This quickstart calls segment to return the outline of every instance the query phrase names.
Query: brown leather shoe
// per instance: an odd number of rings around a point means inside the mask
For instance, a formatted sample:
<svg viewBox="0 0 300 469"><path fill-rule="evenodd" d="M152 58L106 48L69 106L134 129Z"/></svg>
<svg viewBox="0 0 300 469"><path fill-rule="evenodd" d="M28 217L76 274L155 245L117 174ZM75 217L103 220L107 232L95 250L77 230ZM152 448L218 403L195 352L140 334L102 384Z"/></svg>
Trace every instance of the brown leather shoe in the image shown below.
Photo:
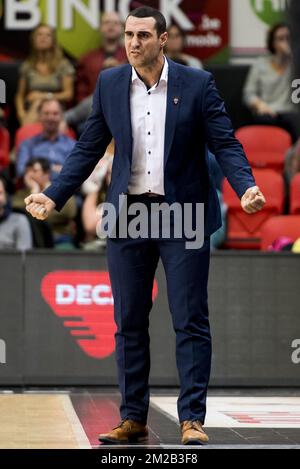
<svg viewBox="0 0 300 469"><path fill-rule="evenodd" d="M181 438L182 444L187 445L201 445L206 444L209 440L208 436L204 431L201 422L197 420L198 421L185 421L180 424L181 430Z"/></svg>
<svg viewBox="0 0 300 469"><path fill-rule="evenodd" d="M128 419L123 419L117 427L113 428L111 432L104 434L100 434L98 438L100 442L106 443L117 444L124 444L134 442L138 442L145 441L148 436L148 430L147 426L135 421Z"/></svg>

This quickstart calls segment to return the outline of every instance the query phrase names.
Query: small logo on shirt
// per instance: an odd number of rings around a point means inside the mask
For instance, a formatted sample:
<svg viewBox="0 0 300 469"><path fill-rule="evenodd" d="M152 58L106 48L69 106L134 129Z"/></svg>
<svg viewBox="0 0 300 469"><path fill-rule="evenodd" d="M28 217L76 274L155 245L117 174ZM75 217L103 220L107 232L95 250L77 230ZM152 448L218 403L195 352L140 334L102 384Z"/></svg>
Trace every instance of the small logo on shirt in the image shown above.
<svg viewBox="0 0 300 469"><path fill-rule="evenodd" d="M179 102L179 98L177 97L175 97L173 101L176 106Z"/></svg>

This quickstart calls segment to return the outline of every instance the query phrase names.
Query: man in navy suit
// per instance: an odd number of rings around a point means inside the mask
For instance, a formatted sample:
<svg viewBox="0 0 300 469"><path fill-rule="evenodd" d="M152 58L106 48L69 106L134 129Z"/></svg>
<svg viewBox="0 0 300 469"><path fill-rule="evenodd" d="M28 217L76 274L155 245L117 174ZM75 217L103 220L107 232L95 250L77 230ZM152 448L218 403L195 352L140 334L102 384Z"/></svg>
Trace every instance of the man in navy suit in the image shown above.
<svg viewBox="0 0 300 469"><path fill-rule="evenodd" d="M149 402L148 380L150 365L148 324L152 301L153 280L159 258L161 258L166 274L169 303L176 337L176 356L181 388L178 400L178 413L181 426L181 440L183 444L203 444L209 440L203 429L206 409L206 398L211 362L211 340L208 317L207 289L210 249L210 237L220 226L220 211L216 191L208 170L207 147L215 155L225 175L240 199L243 209L248 213L255 213L265 205L264 196L256 185L246 157L240 144L235 138L231 123L210 73L176 64L164 56L163 50L167 40L166 21L160 11L147 7L140 7L129 14L125 26L125 43L129 64L100 73L93 100L93 109L81 138L69 156L58 179L42 194L31 195L25 201L28 211L36 218L45 219L53 209L60 210L67 200L91 173L113 137L116 142L111 184L106 199L119 211L119 199L122 194L128 197L129 206L138 201L149 209L159 202L197 205L204 204L203 245L196 249L187 249L185 235L180 239L159 237L122 237L117 235L109 237L107 244L108 265L115 304L116 338L116 354L120 390L122 399L120 409L121 423L110 432L99 436L100 442L125 443L147 437L147 417Z"/></svg>

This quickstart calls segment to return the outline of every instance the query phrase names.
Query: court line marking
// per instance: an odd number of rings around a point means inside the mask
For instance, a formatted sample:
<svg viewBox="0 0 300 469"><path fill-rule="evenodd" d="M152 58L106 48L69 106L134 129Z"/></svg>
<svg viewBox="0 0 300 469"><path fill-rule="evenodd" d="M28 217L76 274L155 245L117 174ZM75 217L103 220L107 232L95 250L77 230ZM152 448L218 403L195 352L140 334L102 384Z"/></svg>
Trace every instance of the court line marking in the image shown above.
<svg viewBox="0 0 300 469"><path fill-rule="evenodd" d="M60 395L65 412L70 423L75 437L80 449L91 449L92 447L78 416L74 408L71 400L69 395Z"/></svg>
<svg viewBox="0 0 300 469"><path fill-rule="evenodd" d="M209 396L207 402L207 412L205 428L300 428L300 420L298 415L300 411L300 397L284 397L280 396L264 397L255 397L225 396L219 397ZM178 422L177 413L177 397L173 396L153 396L150 401L152 405L157 407L174 422ZM277 415L279 411L281 415ZM284 411L286 415L282 414Z"/></svg>

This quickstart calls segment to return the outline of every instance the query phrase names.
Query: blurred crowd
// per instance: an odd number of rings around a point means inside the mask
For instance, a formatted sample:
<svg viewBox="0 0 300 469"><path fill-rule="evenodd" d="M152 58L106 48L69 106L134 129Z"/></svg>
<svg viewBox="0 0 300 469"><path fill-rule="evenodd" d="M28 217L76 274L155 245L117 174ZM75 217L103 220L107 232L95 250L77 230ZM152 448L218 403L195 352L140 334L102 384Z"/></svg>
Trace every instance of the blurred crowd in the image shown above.
<svg viewBox="0 0 300 469"><path fill-rule="evenodd" d="M96 229L101 217L99 206L104 200L110 180L114 151L113 141L90 177L59 213L55 212L43 223L28 217L24 207L24 198L31 193L43 191L59 173L68 155L82 132L92 106L92 96L98 75L101 71L127 62L123 41L123 25L117 12L103 14L101 25L101 48L92 51L80 58L79 63L72 63L63 53L56 41L55 30L42 23L32 31L30 39L30 52L28 58L20 65L18 87L15 99L16 114L19 122L19 127L13 139L14 144L10 150L9 162L3 157L7 128L5 113L0 108L0 249L13 248L24 250L32 248L79 249L103 249L104 241L97 238ZM291 100L292 58L289 27L282 23L274 26L268 34L267 45L268 53L258 58L251 68L244 87L243 101L251 111L254 124L281 127L291 136L291 145L286 154L284 174L287 190L292 179L300 170L300 133L297 109ZM200 69L204 66L199 59L185 53L185 34L175 23L168 28L169 38L164 54L181 65ZM227 208L222 195L223 176L214 155L208 154L210 171L217 189L222 210L223 226L212 238L212 248L218 248L226 241L227 218Z"/></svg>

